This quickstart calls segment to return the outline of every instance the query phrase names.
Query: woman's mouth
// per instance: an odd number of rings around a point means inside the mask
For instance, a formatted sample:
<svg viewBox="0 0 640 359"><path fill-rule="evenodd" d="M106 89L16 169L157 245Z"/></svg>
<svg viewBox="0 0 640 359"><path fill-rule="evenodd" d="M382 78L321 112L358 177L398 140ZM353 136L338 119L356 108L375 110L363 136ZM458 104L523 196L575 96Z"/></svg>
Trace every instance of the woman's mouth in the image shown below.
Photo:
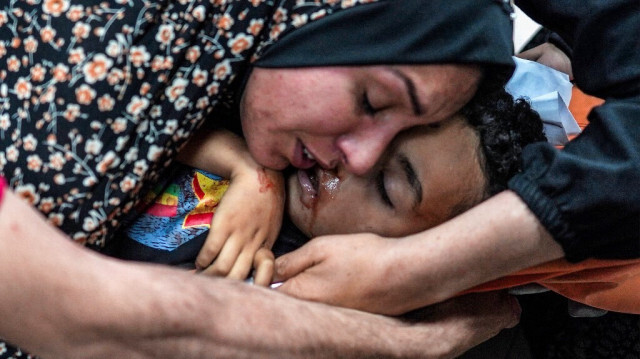
<svg viewBox="0 0 640 359"><path fill-rule="evenodd" d="M294 167L301 169L307 169L313 167L316 163L315 157L313 155L305 145L298 139L294 150L293 157L291 163Z"/></svg>

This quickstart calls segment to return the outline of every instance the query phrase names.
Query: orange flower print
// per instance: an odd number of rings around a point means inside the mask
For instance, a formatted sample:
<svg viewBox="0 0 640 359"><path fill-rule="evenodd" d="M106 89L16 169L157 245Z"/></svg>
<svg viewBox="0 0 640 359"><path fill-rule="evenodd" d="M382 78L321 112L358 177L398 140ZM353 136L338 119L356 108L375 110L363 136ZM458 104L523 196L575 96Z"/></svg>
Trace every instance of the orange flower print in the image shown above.
<svg viewBox="0 0 640 359"><path fill-rule="evenodd" d="M18 99L26 99L30 98L31 94L32 86L30 82L26 79L23 77L19 77L14 86L14 91L17 96Z"/></svg>
<svg viewBox="0 0 640 359"><path fill-rule="evenodd" d="M241 53L252 46L253 42L253 36L244 34L240 32L238 35L228 41L228 45L230 48L232 54L237 55Z"/></svg>
<svg viewBox="0 0 640 359"><path fill-rule="evenodd" d="M170 101L172 102L174 101L183 94L184 94L185 89L188 84L188 81L184 79L180 78L176 78L170 86L165 90L165 94Z"/></svg>
<svg viewBox="0 0 640 359"><path fill-rule="evenodd" d="M44 0L42 6L44 13L49 14L55 17L59 16L69 8L69 0Z"/></svg>
<svg viewBox="0 0 640 359"><path fill-rule="evenodd" d="M124 74L121 69L113 68L109 73L107 77L107 81L111 86L115 85L121 81L121 80L124 79Z"/></svg>
<svg viewBox="0 0 640 359"><path fill-rule="evenodd" d="M40 30L40 35L42 42L47 43L51 42L54 38L56 34L56 30L51 27L47 25Z"/></svg>
<svg viewBox="0 0 640 359"><path fill-rule="evenodd" d="M258 35L261 31L264 25L264 20L262 19L254 19L250 20L250 21L248 29L247 27L247 32L255 36L259 36Z"/></svg>
<svg viewBox="0 0 640 359"><path fill-rule="evenodd" d="M97 102L99 111L105 112L110 111L112 110L115 104L115 100L108 94L104 94L104 95L98 98Z"/></svg>
<svg viewBox="0 0 640 359"><path fill-rule="evenodd" d="M213 82L209 85L208 85L206 89L209 96L213 96L219 93L219 83L217 82Z"/></svg>
<svg viewBox="0 0 640 359"><path fill-rule="evenodd" d="M50 103L54 101L56 91L56 87L54 86L49 86L41 95L39 98L39 101L41 104ZM46 120L46 116L50 116L50 113L45 113L44 115Z"/></svg>
<svg viewBox="0 0 640 359"><path fill-rule="evenodd" d="M127 127L127 120L121 117L115 119L111 126L112 131L116 134L119 134L125 131Z"/></svg>
<svg viewBox="0 0 640 359"><path fill-rule="evenodd" d="M92 60L86 63L83 67L83 73L85 76L85 81L90 84L103 80L106 76L108 71L111 67L114 62L103 54L96 54Z"/></svg>
<svg viewBox="0 0 640 359"><path fill-rule="evenodd" d="M0 10L0 26L2 26L8 22L8 17L6 11L2 10Z"/></svg>
<svg viewBox="0 0 640 359"><path fill-rule="evenodd" d="M57 171L61 171L63 167L66 162L66 160L63 155L63 154L59 152L55 152L55 153L49 155L49 162L48 166L53 169Z"/></svg>
<svg viewBox="0 0 640 359"><path fill-rule="evenodd" d="M286 27L286 25L282 23L281 23L272 27L270 33L269 32L270 38L270 39L275 40L277 40L279 36Z"/></svg>
<svg viewBox="0 0 640 359"><path fill-rule="evenodd" d="M357 0L342 0L341 5L342 8L347 8L355 6L357 2Z"/></svg>
<svg viewBox="0 0 640 359"><path fill-rule="evenodd" d="M45 69L38 63L30 69L31 80L35 82L39 82L43 81L45 73L46 73Z"/></svg>
<svg viewBox="0 0 640 359"><path fill-rule="evenodd" d="M19 185L14 189L14 193L19 197L25 200L32 205L35 205L39 200L39 195L36 190L35 186L32 184L26 184L24 185Z"/></svg>
<svg viewBox="0 0 640 359"><path fill-rule="evenodd" d="M120 163L120 159L117 156L114 151L108 151L104 156L101 161L97 164L96 169L98 173L102 174L106 173L108 169L117 167Z"/></svg>
<svg viewBox="0 0 640 359"><path fill-rule="evenodd" d="M192 46L187 50L186 55L186 59L190 61L191 63L195 63L201 55L200 47L198 46Z"/></svg>
<svg viewBox="0 0 640 359"><path fill-rule="evenodd" d="M132 177L127 175L120 183L120 190L125 193L126 193L134 189L136 185L136 179Z"/></svg>
<svg viewBox="0 0 640 359"><path fill-rule="evenodd" d="M80 104L85 105L89 105L94 99L96 95L96 93L94 89L85 84L80 85L75 91L76 97L76 101Z"/></svg>
<svg viewBox="0 0 640 359"><path fill-rule="evenodd" d="M220 16L216 23L217 28L219 29L228 30L233 26L234 22L233 18L228 14L222 14L224 15Z"/></svg>
<svg viewBox="0 0 640 359"><path fill-rule="evenodd" d="M134 95L129 103L126 108L127 113L128 113L134 116L137 116L149 106L149 102L146 98L135 95Z"/></svg>
<svg viewBox="0 0 640 359"><path fill-rule="evenodd" d="M206 83L208 78L208 74L207 72L202 70L198 67L198 68L194 69L192 76L193 76L192 82L197 86L199 87L203 87Z"/></svg>
<svg viewBox="0 0 640 359"><path fill-rule="evenodd" d="M72 29L72 32L74 36L75 36L77 41L79 41L88 37L90 33L91 29L91 28L88 24L80 22L77 22Z"/></svg>
<svg viewBox="0 0 640 359"><path fill-rule="evenodd" d="M164 61L164 56L158 55L157 55L153 57L153 58L150 65L152 72L157 72L163 69Z"/></svg>
<svg viewBox="0 0 640 359"><path fill-rule="evenodd" d="M14 54L7 59L7 67L8 71L13 72L15 72L19 71L21 65L19 60Z"/></svg>
<svg viewBox="0 0 640 359"><path fill-rule="evenodd" d="M72 21L75 22L79 21L84 15L84 9L82 5L74 5L69 8L69 10L66 14L67 18Z"/></svg>
<svg viewBox="0 0 640 359"><path fill-rule="evenodd" d="M26 52L29 53L34 53L37 49L38 45L38 41L31 35L24 40L23 44Z"/></svg>
<svg viewBox="0 0 640 359"><path fill-rule="evenodd" d="M158 32L155 37L155 40L160 43L166 45L170 44L170 43L175 37L175 35L174 30L172 25L171 25L164 24L159 26L159 28Z"/></svg>
<svg viewBox="0 0 640 359"><path fill-rule="evenodd" d="M69 122L74 122L76 119L80 114L80 110L79 105L75 104L68 104L66 109L64 112L63 117Z"/></svg>
<svg viewBox="0 0 640 359"><path fill-rule="evenodd" d="M3 58L6 54L6 47L4 43L0 43L0 58Z"/></svg>
<svg viewBox="0 0 640 359"><path fill-rule="evenodd" d="M69 68L65 65L61 63L57 65L51 70L54 80L58 82L62 82L66 81L69 73Z"/></svg>
<svg viewBox="0 0 640 359"><path fill-rule="evenodd" d="M200 22L202 22L205 20L206 16L206 10L203 5L199 5L193 10L192 14L195 19Z"/></svg>
<svg viewBox="0 0 640 359"><path fill-rule="evenodd" d="M251 4L255 7L259 6L264 0L250 0Z"/></svg>
<svg viewBox="0 0 640 359"><path fill-rule="evenodd" d="M231 68L229 60L227 59L217 64L214 68L214 79L218 80L222 80L226 78L231 72Z"/></svg>
<svg viewBox="0 0 640 359"><path fill-rule="evenodd" d="M321 18L325 16L326 14L326 10L324 9L317 11L311 14L310 19L312 20L316 20Z"/></svg>
<svg viewBox="0 0 640 359"><path fill-rule="evenodd" d="M43 198L40 202L38 209L44 214L48 214L53 210L54 206L54 199L51 197L46 197L48 198Z"/></svg>
<svg viewBox="0 0 640 359"><path fill-rule="evenodd" d="M275 12L273 16L273 21L277 23L279 23L287 20L287 10L282 8L278 8Z"/></svg>
<svg viewBox="0 0 640 359"><path fill-rule="evenodd" d="M150 55L147 51L145 45L139 46L132 46L129 53L129 57L134 66L139 67L147 63L150 59Z"/></svg>
<svg viewBox="0 0 640 359"><path fill-rule="evenodd" d="M57 227L63 226L62 225L64 221L64 215L57 213L53 212L55 213L49 213L48 219L47 219L50 224Z"/></svg>
<svg viewBox="0 0 640 359"><path fill-rule="evenodd" d="M68 59L69 63L73 64L77 64L82 62L85 58L84 48L80 47L69 50L69 58Z"/></svg>

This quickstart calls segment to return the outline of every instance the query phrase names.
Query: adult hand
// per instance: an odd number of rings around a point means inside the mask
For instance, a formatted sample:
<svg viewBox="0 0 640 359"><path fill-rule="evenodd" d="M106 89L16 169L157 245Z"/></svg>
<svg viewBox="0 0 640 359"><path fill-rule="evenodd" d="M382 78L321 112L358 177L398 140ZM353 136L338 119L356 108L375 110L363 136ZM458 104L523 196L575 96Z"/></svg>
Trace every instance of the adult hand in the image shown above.
<svg viewBox="0 0 640 359"><path fill-rule="evenodd" d="M516 55L518 57L540 63L569 75L570 80L573 80L573 74L572 72L571 61L565 53L554 45L550 43L545 43Z"/></svg>
<svg viewBox="0 0 640 359"><path fill-rule="evenodd" d="M274 278L276 282L285 281L277 290L299 298L382 314L397 315L420 306L412 307L398 306L408 301L415 294L402 290L393 290L394 279L404 268L392 268L385 260L395 252L394 246L399 239L390 239L367 233L362 234L326 236L315 238L299 249L284 255L276 259L276 272Z"/></svg>

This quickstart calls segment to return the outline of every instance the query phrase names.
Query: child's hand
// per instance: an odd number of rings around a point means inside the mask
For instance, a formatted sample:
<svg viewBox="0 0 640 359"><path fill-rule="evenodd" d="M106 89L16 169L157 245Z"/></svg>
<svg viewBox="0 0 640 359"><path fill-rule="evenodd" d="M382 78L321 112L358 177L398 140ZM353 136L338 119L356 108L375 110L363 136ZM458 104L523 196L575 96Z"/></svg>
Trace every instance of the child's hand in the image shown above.
<svg viewBox="0 0 640 359"><path fill-rule="evenodd" d="M271 266L269 267L268 255L281 226L284 204L284 181L281 173L256 166L237 165L232 172L229 187L218 205L211 224L212 229L196 259L196 267L204 273L242 280L247 277L252 267L256 267L256 284L269 285L273 271L273 255L271 254Z"/></svg>

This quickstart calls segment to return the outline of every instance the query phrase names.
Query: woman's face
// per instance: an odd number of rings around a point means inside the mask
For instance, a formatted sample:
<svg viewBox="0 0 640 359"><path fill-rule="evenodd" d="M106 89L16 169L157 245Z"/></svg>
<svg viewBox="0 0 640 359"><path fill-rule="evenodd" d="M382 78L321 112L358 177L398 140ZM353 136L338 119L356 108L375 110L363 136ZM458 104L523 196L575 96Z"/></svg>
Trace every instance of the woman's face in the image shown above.
<svg viewBox="0 0 640 359"><path fill-rule="evenodd" d="M308 170L300 170L287 178L287 210L294 224L310 237L331 234L369 232L391 237L404 236L424 230L446 221L459 209L469 207L483 198L486 181L479 162L479 139L462 117L456 116L433 128L425 126L402 133L393 143L390 150L375 169L364 176L356 176L340 168L336 171L315 167Z"/></svg>
<svg viewBox="0 0 640 359"><path fill-rule="evenodd" d="M475 94L481 71L476 66L462 65L414 65L401 66L327 67L292 69L273 69L255 68L250 76L240 106L243 131L251 153L260 164L273 169L283 169L289 165L303 169L312 167L315 163L326 169L342 164L348 172L363 175L373 167L393 138L401 131L414 126L438 122L452 116Z"/></svg>

